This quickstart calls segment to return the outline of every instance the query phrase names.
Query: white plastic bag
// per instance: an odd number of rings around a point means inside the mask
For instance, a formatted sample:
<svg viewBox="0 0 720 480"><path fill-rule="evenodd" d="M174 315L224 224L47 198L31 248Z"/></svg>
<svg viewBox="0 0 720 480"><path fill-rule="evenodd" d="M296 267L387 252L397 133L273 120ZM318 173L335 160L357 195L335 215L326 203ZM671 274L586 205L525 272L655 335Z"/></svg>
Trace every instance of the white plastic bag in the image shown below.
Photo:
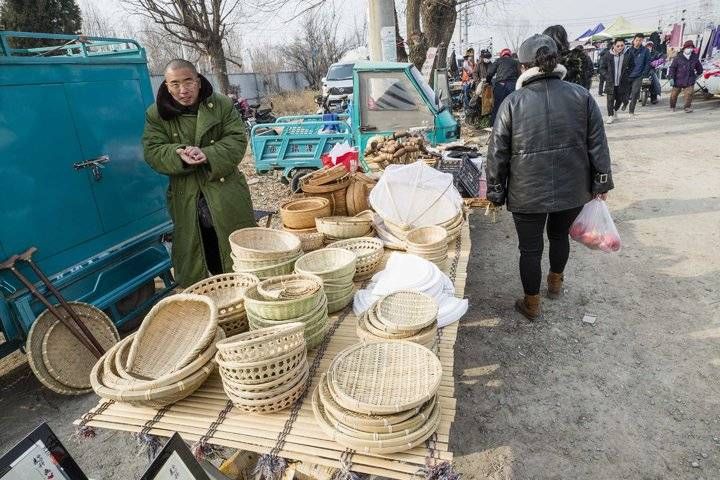
<svg viewBox="0 0 720 480"><path fill-rule="evenodd" d="M570 228L570 237L574 240L593 250L600 250L609 253L620 251L622 244L619 234L610 214L608 207L605 201L596 198L586 204Z"/></svg>

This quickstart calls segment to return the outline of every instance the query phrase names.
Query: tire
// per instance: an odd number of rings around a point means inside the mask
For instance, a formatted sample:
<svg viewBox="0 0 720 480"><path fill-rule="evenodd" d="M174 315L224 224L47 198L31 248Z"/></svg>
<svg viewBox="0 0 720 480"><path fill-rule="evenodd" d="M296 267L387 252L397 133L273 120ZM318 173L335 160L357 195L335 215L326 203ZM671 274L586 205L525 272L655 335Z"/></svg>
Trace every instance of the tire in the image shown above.
<svg viewBox="0 0 720 480"><path fill-rule="evenodd" d="M643 107L647 105L649 94L648 90L644 90L642 94L642 98L641 102Z"/></svg>
<svg viewBox="0 0 720 480"><path fill-rule="evenodd" d="M300 179L305 175L315 170L314 169L304 168L300 168L293 171L290 182L291 193L297 193L301 190L300 187Z"/></svg>

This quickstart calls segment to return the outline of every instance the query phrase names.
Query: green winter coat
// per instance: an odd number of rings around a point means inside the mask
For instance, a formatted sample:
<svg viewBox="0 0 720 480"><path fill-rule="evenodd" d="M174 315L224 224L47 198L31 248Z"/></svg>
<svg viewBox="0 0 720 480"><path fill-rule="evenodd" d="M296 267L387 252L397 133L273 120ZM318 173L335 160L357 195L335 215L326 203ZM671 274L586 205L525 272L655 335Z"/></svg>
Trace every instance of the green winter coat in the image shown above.
<svg viewBox="0 0 720 480"><path fill-rule="evenodd" d="M177 117L165 121L159 113L157 103L148 108L143 138L144 154L147 162L156 172L169 176L169 187L167 191L167 204L174 226L172 257L176 280L180 286L186 287L209 276L203 250L197 209L198 199L201 193L206 199L217 235L224 272L233 271L228 237L234 230L255 226L251 197L244 175L239 171L238 166L244 155L247 144L245 127L231 101L228 97L213 92L199 104L194 138L188 138L180 122L188 120ZM190 145L199 146L207 157L207 163L199 166L186 166L175 150Z"/></svg>

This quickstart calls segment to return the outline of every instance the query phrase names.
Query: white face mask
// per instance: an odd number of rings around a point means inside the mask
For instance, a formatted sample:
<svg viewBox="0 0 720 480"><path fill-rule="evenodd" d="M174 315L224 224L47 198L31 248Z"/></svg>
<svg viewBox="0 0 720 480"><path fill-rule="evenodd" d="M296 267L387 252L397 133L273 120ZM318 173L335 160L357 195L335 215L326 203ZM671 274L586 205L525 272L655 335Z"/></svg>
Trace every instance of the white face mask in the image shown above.
<svg viewBox="0 0 720 480"><path fill-rule="evenodd" d="M490 63L490 59L487 58L483 58L483 62L486 63Z"/></svg>
<svg viewBox="0 0 720 480"><path fill-rule="evenodd" d="M687 48L683 50L683 52L686 56L690 56L692 54L693 50L692 48Z"/></svg>

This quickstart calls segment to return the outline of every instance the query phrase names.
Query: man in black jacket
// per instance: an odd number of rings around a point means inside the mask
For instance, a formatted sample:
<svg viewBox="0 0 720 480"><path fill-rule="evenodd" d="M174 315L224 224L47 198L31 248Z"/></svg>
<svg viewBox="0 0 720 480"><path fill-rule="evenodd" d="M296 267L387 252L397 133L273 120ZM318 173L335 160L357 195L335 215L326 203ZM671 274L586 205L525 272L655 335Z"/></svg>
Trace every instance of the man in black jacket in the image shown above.
<svg viewBox="0 0 720 480"><path fill-rule="evenodd" d="M609 40L606 46L600 53L598 57L598 81L599 79L598 94L599 96L603 96L604 94L606 80L600 69L607 56L611 54L611 51L613 47L613 43L612 40Z"/></svg>
<svg viewBox="0 0 720 480"><path fill-rule="evenodd" d="M604 59L600 65L600 71L606 80L605 92L607 96L607 107L608 115L607 124L613 124L616 114L625 99L630 87L629 75L634 66L632 55L625 52L625 41L621 38L616 38L614 42L612 51Z"/></svg>
<svg viewBox="0 0 720 480"><path fill-rule="evenodd" d="M493 108L490 120L493 125L497 112L503 100L511 93L515 90L515 84L520 74L520 65L518 61L512 57L512 52L506 48L501 50L499 59L491 64L485 80L493 85Z"/></svg>

